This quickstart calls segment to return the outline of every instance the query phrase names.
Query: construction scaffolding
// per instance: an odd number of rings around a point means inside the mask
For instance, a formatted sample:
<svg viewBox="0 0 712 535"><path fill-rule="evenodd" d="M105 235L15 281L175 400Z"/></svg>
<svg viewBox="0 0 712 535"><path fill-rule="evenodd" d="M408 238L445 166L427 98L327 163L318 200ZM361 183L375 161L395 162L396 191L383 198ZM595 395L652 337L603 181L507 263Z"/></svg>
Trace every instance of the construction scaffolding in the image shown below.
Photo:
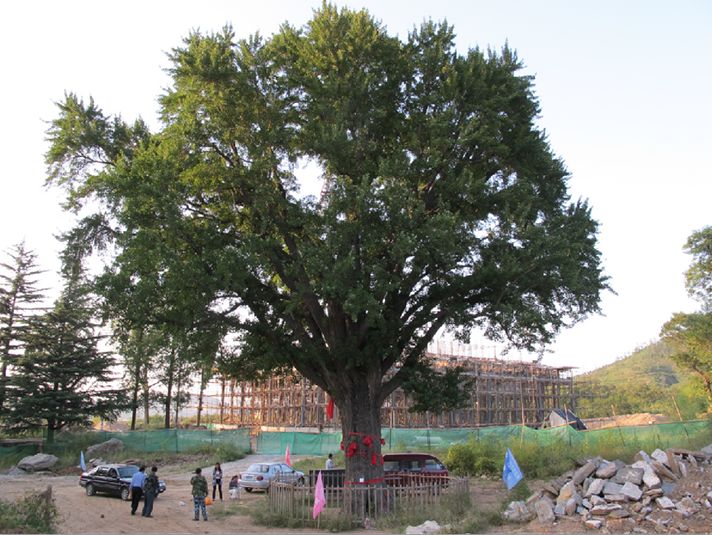
<svg viewBox="0 0 712 535"><path fill-rule="evenodd" d="M461 366L470 384L470 399L467 407L437 414L411 412L412 400L400 389L389 396L381 409L381 419L384 427L399 428L451 428L522 424L534 425L540 423L552 408L567 408L574 411L576 407L572 368L547 366L532 362L436 353L428 353L437 368ZM257 382L239 382L233 379L218 379L214 386L218 388L216 393L205 397L203 406L206 414L213 413L212 421L227 425L279 428L339 428L338 408L329 409L329 397L325 392L302 377L295 375L273 376L269 380Z"/></svg>

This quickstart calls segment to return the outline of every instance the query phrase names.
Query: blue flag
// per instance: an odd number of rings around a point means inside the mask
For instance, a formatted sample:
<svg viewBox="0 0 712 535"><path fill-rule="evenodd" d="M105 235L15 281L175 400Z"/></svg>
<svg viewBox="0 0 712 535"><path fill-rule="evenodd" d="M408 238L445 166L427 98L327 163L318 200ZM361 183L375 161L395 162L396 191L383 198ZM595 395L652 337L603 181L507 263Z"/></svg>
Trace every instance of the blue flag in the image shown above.
<svg viewBox="0 0 712 535"><path fill-rule="evenodd" d="M511 490L518 482L522 480L524 476L516 461L516 460L509 448L508 447L505 456L505 457L502 477L506 485L508 490Z"/></svg>
<svg viewBox="0 0 712 535"><path fill-rule="evenodd" d="M86 471L86 467L83 450L81 451L80 452L80 468L83 470L81 471Z"/></svg>

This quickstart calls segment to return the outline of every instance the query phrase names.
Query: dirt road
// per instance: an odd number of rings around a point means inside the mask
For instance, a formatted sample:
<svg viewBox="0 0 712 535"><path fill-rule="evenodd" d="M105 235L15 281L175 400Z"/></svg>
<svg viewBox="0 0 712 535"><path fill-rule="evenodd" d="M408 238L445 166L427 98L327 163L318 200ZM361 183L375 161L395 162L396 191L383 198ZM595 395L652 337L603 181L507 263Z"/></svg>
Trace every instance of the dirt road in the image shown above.
<svg viewBox="0 0 712 535"><path fill-rule="evenodd" d="M247 505L266 499L263 493L242 493L240 501L229 500L227 493L227 483L232 475L247 467L251 462L281 460L282 456L261 456L253 455L241 460L222 464L225 476L224 489L224 500L208 507L209 521L193 522L193 508L189 481L192 474L190 470L177 471L174 467L159 468L159 476L166 481L167 489L155 502L152 519L130 515L130 504L117 497L103 495L87 496L78 483L78 476L25 475L21 476L0 475L3 499L12 500L29 491L41 491L51 485L61 519L58 528L59 533L252 533L275 532L273 528L268 529L254 524L246 512ZM203 471L209 480L212 473L212 467L203 467ZM311 530L302 530L304 534Z"/></svg>

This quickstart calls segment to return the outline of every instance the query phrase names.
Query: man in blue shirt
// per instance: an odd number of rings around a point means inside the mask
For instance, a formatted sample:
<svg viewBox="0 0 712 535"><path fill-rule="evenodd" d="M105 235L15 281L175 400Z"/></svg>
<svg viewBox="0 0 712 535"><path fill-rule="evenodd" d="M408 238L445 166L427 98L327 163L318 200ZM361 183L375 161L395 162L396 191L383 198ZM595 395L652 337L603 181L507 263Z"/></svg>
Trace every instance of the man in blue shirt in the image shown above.
<svg viewBox="0 0 712 535"><path fill-rule="evenodd" d="M138 471L132 476L131 485L131 515L135 515L138 505L143 493L143 486L145 478L145 466L141 465Z"/></svg>

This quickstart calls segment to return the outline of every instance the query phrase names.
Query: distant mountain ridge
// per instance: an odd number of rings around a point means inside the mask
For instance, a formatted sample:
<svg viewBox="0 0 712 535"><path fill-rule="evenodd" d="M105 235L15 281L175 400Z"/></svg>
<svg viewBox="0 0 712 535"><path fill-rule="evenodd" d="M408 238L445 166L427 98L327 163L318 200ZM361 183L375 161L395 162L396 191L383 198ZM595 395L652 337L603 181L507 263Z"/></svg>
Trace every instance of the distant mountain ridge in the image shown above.
<svg viewBox="0 0 712 535"><path fill-rule="evenodd" d="M640 381L649 382L668 387L681 382L686 376L686 372L680 370L670 357L673 351L663 341L658 341L638 349L631 354L621 358L612 363L576 377L590 381L595 381L605 384L617 384L629 381Z"/></svg>
<svg viewBox="0 0 712 535"><path fill-rule="evenodd" d="M582 418L603 418L616 414L661 413L673 420L698 418L706 407L706 399L689 372L677 366L671 358L672 349L660 340L638 349L631 354L612 363L574 378L577 392L577 415Z"/></svg>

